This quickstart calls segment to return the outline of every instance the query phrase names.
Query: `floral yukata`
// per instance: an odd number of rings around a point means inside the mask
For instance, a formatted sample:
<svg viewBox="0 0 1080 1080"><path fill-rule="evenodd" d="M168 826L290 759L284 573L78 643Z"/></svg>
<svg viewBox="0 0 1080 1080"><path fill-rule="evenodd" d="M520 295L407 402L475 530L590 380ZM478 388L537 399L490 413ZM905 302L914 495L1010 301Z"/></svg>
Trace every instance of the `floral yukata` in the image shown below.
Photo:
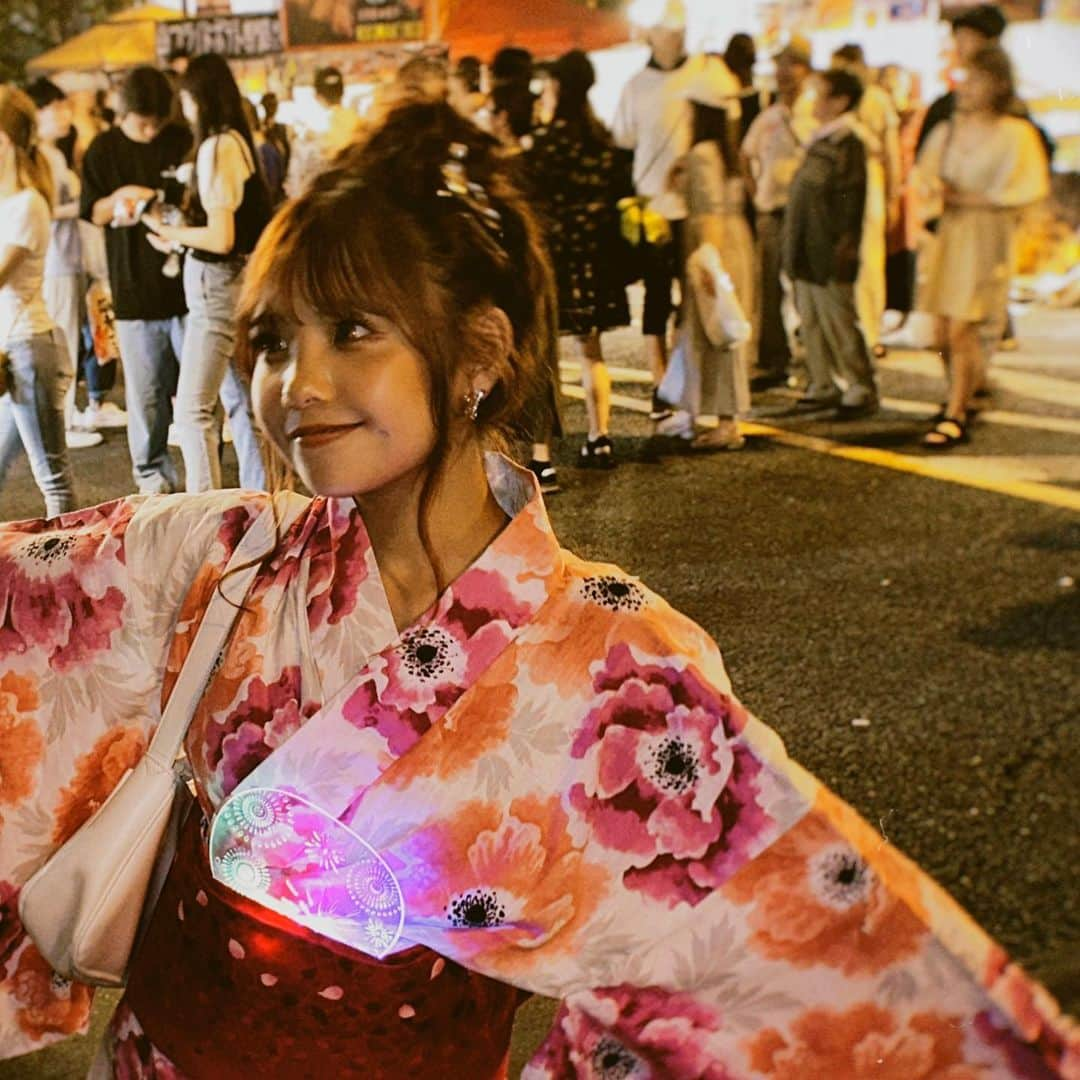
<svg viewBox="0 0 1080 1080"><path fill-rule="evenodd" d="M510 524L414 627L396 631L363 524L350 500L281 498L282 514L293 519L257 578L187 736L202 812L190 816L181 851L93 1075L219 1080L229 1069L180 1063L166 1049L202 1038L182 1003L196 1000L216 1039L242 1051L256 1029L261 1075L413 1076L379 1056L379 1039L404 1047L438 1037L459 1051L442 1075L501 1076L516 988L563 999L552 1031L523 1074L528 1078L621 1078L969 1080L1080 1076L1077 1028L942 891L848 807L787 758L780 740L735 700L718 651L704 632L618 568L584 563L559 547L531 481L502 458L489 459L489 480ZM201 496L131 498L47 522L16 523L0 532L0 992L0 1049L21 1054L86 1027L91 991L54 976L22 933L14 913L19 885L92 813L142 751L228 556L268 497L221 491ZM372 845L400 881L406 910L401 942L378 961L302 929L208 881L206 823L224 803L267 789L294 791ZM169 950L191 953L204 985L176 996ZM352 1052L350 1072L322 1067L370 1027L372 1049ZM466 1057L470 1045L499 1042L485 1065ZM480 1020L454 1023L447 995ZM169 943L195 933L183 951Z"/></svg>

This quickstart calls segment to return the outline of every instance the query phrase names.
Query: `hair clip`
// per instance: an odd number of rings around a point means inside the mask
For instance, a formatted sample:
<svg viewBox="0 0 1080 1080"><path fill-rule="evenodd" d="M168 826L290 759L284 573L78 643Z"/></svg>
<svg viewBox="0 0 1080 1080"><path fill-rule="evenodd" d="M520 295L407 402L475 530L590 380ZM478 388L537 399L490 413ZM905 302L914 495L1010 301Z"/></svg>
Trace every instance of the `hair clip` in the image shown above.
<svg viewBox="0 0 1080 1080"><path fill-rule="evenodd" d="M459 142L452 142L448 148L448 158L441 167L443 186L436 191L437 197L454 198L465 205L466 209L480 220L483 225L498 238L502 240L502 215L492 205L486 189L480 184L469 179L465 164L469 151L468 146Z"/></svg>

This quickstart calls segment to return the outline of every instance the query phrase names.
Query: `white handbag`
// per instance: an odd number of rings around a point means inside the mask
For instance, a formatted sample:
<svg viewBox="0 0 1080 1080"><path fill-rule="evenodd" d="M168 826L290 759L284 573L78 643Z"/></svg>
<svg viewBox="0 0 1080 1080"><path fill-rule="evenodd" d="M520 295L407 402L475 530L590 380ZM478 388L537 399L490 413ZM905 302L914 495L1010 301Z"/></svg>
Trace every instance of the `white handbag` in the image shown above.
<svg viewBox="0 0 1080 1080"><path fill-rule="evenodd" d="M276 528L271 504L242 537L208 606L146 754L125 775L95 814L52 855L21 889L18 913L25 929L53 970L69 979L100 986L123 987L132 954L164 884L175 853L180 827L193 800L187 786L186 762L178 759L191 718L223 649L260 562L260 557L274 546Z"/></svg>

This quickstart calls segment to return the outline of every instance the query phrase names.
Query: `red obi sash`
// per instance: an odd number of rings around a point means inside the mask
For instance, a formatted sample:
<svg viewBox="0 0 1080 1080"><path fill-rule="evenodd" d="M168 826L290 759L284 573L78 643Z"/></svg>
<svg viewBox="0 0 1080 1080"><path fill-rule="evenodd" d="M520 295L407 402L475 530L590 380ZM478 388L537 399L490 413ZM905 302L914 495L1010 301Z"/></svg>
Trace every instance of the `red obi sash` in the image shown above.
<svg viewBox="0 0 1080 1080"><path fill-rule="evenodd" d="M191 1080L249 1080L260 1075L280 1078L364 1076L365 1080L398 1079L412 1075L466 1076L479 1080L505 1077L514 1012L527 994L463 968L421 945L379 961L313 933L235 894L211 878L197 810L188 815L177 856L133 966L125 999L149 1039Z"/></svg>

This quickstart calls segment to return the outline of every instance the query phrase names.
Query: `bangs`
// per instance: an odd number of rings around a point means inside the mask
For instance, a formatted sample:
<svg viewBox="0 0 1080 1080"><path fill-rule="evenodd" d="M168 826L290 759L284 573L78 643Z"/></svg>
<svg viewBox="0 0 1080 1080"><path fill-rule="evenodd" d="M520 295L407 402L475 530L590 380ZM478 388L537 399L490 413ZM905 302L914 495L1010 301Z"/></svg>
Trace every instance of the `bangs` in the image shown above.
<svg viewBox="0 0 1080 1080"><path fill-rule="evenodd" d="M266 228L248 265L237 311L240 347L246 346L247 330L259 319L274 315L298 320L298 308L304 306L328 321L347 320L366 313L388 318L416 345L418 305L425 275L418 256L399 233L390 238L389 215L380 212L369 190L366 198L341 200L332 206L319 205L310 193L282 208Z"/></svg>

